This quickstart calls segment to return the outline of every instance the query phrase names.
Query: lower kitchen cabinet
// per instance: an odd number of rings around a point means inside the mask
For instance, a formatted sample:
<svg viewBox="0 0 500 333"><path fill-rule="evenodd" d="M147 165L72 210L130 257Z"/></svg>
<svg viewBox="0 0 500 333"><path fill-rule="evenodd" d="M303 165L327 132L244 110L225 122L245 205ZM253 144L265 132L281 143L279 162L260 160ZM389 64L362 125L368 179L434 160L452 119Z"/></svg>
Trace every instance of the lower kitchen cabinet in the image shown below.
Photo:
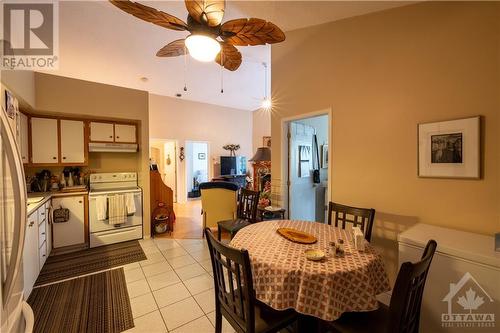
<svg viewBox="0 0 500 333"><path fill-rule="evenodd" d="M86 241L85 237L86 215L86 202L87 200L86 195L72 195L74 196L60 197L54 197L52 200L53 209L64 208L69 209L69 220L66 222L52 224L53 232L53 248L55 249L63 247L84 244Z"/></svg>
<svg viewBox="0 0 500 333"><path fill-rule="evenodd" d="M23 254L23 267L24 289L24 293L26 300L29 295L38 276L40 269L38 238L39 238L38 223L38 211L34 211L28 218L25 233L25 238ZM42 206L43 210L44 206Z"/></svg>

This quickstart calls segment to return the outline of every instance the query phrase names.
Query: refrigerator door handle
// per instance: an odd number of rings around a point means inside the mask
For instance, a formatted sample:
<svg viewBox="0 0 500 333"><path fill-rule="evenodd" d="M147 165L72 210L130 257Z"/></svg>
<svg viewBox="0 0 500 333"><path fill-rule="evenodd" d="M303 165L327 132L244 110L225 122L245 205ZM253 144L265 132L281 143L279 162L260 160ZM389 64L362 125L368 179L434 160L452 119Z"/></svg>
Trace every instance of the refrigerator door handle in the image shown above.
<svg viewBox="0 0 500 333"><path fill-rule="evenodd" d="M20 270L20 264L23 253L25 229L26 229L27 209L27 196L25 188L25 181L24 170L20 153L15 142L14 135L8 123L6 114L2 111L0 115L1 120L0 131L4 133L7 140L5 147L5 151L7 155L7 160L14 168L12 176L12 186L14 194L14 232L13 247L4 284L4 290L2 302L5 305L10 297L14 288L14 283Z"/></svg>

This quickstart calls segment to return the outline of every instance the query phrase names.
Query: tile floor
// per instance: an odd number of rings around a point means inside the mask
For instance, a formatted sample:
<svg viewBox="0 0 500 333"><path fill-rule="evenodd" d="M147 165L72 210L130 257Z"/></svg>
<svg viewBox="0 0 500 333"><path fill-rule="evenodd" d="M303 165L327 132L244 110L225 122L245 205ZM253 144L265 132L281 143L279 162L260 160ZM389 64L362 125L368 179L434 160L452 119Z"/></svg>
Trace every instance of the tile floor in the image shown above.
<svg viewBox="0 0 500 333"><path fill-rule="evenodd" d="M205 240L199 239L180 239L156 238L158 239L141 240L140 243L148 259L140 262L124 266L127 284L135 325L135 327L127 332L145 332L149 333L164 332L214 333L215 310L212 270L207 246ZM223 332L235 332L227 321L223 320Z"/></svg>

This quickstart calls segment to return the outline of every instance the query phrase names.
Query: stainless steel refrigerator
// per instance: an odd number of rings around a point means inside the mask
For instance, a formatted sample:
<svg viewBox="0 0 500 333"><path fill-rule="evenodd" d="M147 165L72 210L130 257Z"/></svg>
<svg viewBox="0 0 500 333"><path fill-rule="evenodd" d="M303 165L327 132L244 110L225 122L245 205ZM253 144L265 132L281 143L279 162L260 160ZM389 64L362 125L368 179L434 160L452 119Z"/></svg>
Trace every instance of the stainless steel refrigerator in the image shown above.
<svg viewBox="0 0 500 333"><path fill-rule="evenodd" d="M0 214L0 332L31 332L33 328L33 313L27 303L23 299L23 281L22 262L24 239L26 224L26 186L22 161L16 142L18 127L18 110L8 109L3 97L3 101L0 116ZM2 89L2 96L6 91Z"/></svg>

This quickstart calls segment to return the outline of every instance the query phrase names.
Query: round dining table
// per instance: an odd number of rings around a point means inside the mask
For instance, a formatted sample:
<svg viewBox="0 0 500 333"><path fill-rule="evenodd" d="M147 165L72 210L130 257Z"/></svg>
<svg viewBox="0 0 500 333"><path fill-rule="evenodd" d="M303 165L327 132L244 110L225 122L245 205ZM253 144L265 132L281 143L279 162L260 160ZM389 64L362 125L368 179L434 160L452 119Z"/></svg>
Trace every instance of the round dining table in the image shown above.
<svg viewBox="0 0 500 333"><path fill-rule="evenodd" d="M241 229L231 241L230 247L249 250L255 292L258 300L277 310L293 309L300 313L331 321L340 317L343 312L376 310L378 306L376 295L390 290L389 280L380 253L367 242L363 251L356 250L350 232L330 225L315 222L284 220L271 221L255 223ZM313 244L302 244L293 242L276 233L278 228L292 228L316 236L317 242ZM321 261L307 260L304 252L308 249L321 249L327 254ZM330 248L330 241L337 242L341 238L344 242L344 255L338 255Z"/></svg>

